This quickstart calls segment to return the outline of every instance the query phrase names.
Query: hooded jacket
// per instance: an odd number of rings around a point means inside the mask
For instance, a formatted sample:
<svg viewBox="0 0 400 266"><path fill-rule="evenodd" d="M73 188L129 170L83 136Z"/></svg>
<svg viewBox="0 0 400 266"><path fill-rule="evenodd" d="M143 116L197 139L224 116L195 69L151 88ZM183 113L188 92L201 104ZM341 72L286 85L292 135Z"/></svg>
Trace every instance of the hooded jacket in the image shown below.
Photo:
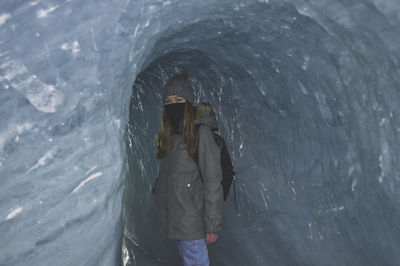
<svg viewBox="0 0 400 266"><path fill-rule="evenodd" d="M198 133L198 162L195 161L184 147L181 135L174 134L173 150L167 156L162 159L158 176L155 182L155 194L157 218L160 232L165 238L179 240L195 240L205 237L206 233L212 233L219 234L222 230L223 208L223 192L221 184L222 178L222 172L220 162L220 152L214 140L211 129L212 123L210 124L203 118L195 123L199 124Z"/></svg>
<svg viewBox="0 0 400 266"><path fill-rule="evenodd" d="M223 179L222 183L224 196L224 200L226 200L229 194L229 192L233 179L234 174L232 162L229 154L227 146L223 137L218 134L213 132L214 141L215 141L219 150L220 154L220 162L222 169ZM209 112L204 114L199 118L201 119L196 120L196 124L201 124L208 125L212 131L217 131L218 129L218 124L215 115Z"/></svg>

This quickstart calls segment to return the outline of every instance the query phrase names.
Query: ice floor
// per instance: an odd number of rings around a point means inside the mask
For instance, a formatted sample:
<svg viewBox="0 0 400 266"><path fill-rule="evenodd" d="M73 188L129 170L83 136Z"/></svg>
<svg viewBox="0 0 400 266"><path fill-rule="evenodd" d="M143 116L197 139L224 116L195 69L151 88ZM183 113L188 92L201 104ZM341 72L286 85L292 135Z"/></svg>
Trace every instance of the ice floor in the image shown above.
<svg viewBox="0 0 400 266"><path fill-rule="evenodd" d="M0 265L123 265L128 266L181 265L174 242L160 239L155 218L153 196L150 191L157 174L159 161L154 156L154 137L160 128L161 88L171 75L172 66L183 66L190 72L197 102L206 101L212 103L217 113L221 134L226 140L237 173L239 210L235 210L232 194L225 205L224 229L217 242L208 247L212 266L319 265L400 265L400 159L400 29L400 3L396 0L353 0L175 1L116 0L110 1L26 1L2 0L0 7Z"/></svg>

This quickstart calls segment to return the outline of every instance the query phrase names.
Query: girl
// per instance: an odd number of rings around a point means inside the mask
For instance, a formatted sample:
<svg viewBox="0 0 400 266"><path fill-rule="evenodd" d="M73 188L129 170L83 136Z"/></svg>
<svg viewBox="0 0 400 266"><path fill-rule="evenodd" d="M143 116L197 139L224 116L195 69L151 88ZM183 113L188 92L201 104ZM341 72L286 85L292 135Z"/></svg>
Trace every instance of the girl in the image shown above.
<svg viewBox="0 0 400 266"><path fill-rule="evenodd" d="M222 173L220 163L220 152L214 140L210 127L206 125L195 126L196 109L193 105L194 100L193 89L190 83L188 74L183 70L177 70L177 74L172 77L163 88L164 109L162 113L161 129L157 136L157 145L155 151L157 158L161 159L159 174L155 182L155 194L157 219L160 231L163 237L176 240L177 246L185 266L198 265L209 265L207 244L215 242L222 229L223 206Z"/></svg>

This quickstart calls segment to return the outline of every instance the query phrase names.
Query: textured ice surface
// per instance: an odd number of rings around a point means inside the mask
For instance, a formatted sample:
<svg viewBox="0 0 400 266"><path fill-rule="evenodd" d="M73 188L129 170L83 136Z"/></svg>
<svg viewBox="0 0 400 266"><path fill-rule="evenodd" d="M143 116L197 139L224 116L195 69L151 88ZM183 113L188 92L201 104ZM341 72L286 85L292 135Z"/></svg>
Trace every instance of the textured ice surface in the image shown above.
<svg viewBox="0 0 400 266"><path fill-rule="evenodd" d="M159 163L153 155L154 137L159 128L161 104L161 88L171 73L171 66L178 65L188 68L196 91L196 101L209 101L215 106L221 130L231 152L238 180L238 212L234 209L232 195L225 204L224 230L217 242L209 246L211 265L400 265L400 168L399 164L400 109L399 105L400 81L400 3L396 0L340 0L154 1L24 1L2 0L0 6L0 265L119 265L121 258L125 265L179 265L180 261L173 242L160 239L155 219L153 197L150 190L156 176Z"/></svg>

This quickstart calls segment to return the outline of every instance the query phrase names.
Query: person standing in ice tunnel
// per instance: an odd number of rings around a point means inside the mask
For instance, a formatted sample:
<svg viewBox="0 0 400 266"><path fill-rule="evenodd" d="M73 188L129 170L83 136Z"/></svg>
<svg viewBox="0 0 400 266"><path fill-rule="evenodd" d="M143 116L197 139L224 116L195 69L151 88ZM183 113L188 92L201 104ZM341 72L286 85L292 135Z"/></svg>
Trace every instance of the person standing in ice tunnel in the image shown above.
<svg viewBox="0 0 400 266"><path fill-rule="evenodd" d="M209 265L209 261L207 245L216 241L222 230L223 210L223 190L221 185L222 173L220 162L220 153L212 134L211 128L206 125L195 126L196 109L193 104L194 100L193 89L190 82L188 73L184 69L176 68L176 73L166 84L163 89L162 96L164 103L164 109L162 113L161 129L157 136L157 145L155 151L157 158L161 159L159 174L155 182L154 191L156 204L157 222L162 236L168 239L176 240L177 247L185 266L194 265Z"/></svg>

